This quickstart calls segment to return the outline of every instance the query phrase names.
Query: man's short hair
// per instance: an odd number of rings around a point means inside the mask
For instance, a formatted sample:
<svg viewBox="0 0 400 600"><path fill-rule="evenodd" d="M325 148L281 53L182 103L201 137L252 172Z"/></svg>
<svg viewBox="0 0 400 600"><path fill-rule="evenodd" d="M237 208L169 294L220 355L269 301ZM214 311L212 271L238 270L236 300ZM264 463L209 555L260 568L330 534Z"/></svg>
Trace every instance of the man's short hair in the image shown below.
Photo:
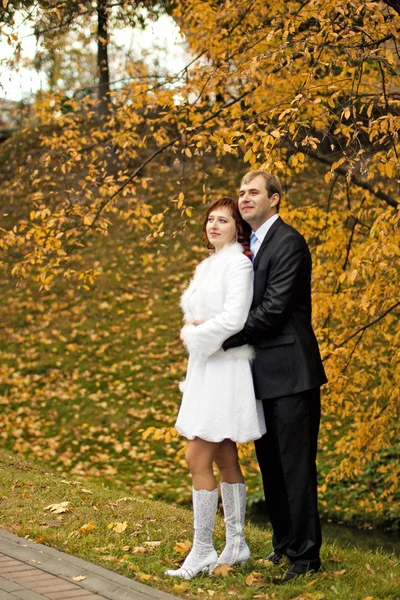
<svg viewBox="0 0 400 600"><path fill-rule="evenodd" d="M272 194L277 193L279 196L279 202L277 207L279 207L280 200L282 196L282 188L281 183L278 177L272 173L262 170L252 170L245 174L241 181L241 185L250 183L254 179L258 176L262 176L264 179L269 198Z"/></svg>

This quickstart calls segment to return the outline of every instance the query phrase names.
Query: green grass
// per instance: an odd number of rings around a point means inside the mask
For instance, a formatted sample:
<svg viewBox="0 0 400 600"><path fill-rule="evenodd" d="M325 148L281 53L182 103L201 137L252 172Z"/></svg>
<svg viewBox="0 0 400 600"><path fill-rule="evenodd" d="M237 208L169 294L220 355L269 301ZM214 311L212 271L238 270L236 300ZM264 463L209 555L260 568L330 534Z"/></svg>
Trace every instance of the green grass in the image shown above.
<svg viewBox="0 0 400 600"><path fill-rule="evenodd" d="M374 552L328 544L322 547L323 570L298 581L281 586L277 583L285 568L271 566L262 559L271 547L271 532L248 523L246 527L247 539L252 551L252 556L245 566L235 569L225 577L200 575L190 582L173 581L163 575L167 568L178 567L184 557L175 549L176 544L192 539L192 512L173 504L146 499L130 494L128 490L117 490L93 481L66 479L52 472L45 466L28 462L22 458L0 451L0 492L1 506L0 527L16 534L53 547L118 572L141 582L186 598L258 598L284 600L297 598L307 600L386 600L399 598L400 574L400 558L378 551ZM222 549L224 542L224 526L222 516L218 515L216 524L215 543L218 550ZM55 514L45 509L48 505L69 502L70 512ZM126 529L120 534L107 526L113 523L126 523ZM89 523L95 526L87 534L81 528Z"/></svg>

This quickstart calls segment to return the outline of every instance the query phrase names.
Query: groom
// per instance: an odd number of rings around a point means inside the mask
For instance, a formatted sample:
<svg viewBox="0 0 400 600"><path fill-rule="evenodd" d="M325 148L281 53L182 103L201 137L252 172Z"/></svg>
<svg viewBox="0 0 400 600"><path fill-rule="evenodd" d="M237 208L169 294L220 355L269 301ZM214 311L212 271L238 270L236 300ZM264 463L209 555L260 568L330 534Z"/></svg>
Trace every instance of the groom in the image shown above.
<svg viewBox="0 0 400 600"><path fill-rule="evenodd" d="M282 190L279 178L271 173L259 170L247 172L241 183L238 204L241 215L252 227L251 247L254 265L254 295L252 307L243 330L225 341L224 350L248 343L254 346L257 354L252 367L256 397L263 401L267 432L263 437L255 442L256 452L262 476L267 509L273 529L273 551L265 558L277 565L285 555L291 564L283 578L284 582L320 568L321 533L317 503L317 482L316 463L317 441L320 418L320 386L327 381L311 321L311 258L308 246L301 234L282 220L278 214Z"/></svg>

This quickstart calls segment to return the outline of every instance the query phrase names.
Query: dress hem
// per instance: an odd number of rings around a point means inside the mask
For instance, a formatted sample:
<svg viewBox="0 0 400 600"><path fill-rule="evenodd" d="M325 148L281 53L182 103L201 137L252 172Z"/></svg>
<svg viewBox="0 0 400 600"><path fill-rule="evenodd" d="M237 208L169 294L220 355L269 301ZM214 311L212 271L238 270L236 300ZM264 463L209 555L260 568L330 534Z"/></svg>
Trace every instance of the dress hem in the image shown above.
<svg viewBox="0 0 400 600"><path fill-rule="evenodd" d="M234 439L231 437L225 436L220 439L214 440L216 439L210 439L203 436L195 434L191 436L185 433L175 424L175 428L179 434L191 441L197 437L205 441L216 443L220 443L226 439L228 439L236 443L242 444L257 440L261 438L266 432L261 434L257 437L253 437L246 439L240 440L242 439Z"/></svg>

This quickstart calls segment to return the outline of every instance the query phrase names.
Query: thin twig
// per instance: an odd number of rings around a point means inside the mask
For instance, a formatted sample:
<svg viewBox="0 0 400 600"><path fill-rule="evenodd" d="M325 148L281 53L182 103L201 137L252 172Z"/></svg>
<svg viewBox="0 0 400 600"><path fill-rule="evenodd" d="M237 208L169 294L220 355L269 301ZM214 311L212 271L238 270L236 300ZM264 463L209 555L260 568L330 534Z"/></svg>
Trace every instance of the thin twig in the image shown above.
<svg viewBox="0 0 400 600"><path fill-rule="evenodd" d="M361 327L348 337L335 347L335 350L331 352L322 359L324 361L328 360L334 353L334 352L348 343L352 339L369 328L373 326L380 321L394 310L400 305L400 301L393 305L382 314L378 317L369 323Z"/></svg>
<svg viewBox="0 0 400 600"><path fill-rule="evenodd" d="M370 192L380 199L384 201L388 204L394 208L397 208L400 203L381 190L375 190L373 186L366 181L361 179L355 175L351 173L351 179L355 185ZM328 157L322 155L316 151L310 149L307 151L307 155L315 159L322 163L332 167L333 163ZM344 167L340 166L335 169L335 172L339 173L345 177L349 176L349 170Z"/></svg>

